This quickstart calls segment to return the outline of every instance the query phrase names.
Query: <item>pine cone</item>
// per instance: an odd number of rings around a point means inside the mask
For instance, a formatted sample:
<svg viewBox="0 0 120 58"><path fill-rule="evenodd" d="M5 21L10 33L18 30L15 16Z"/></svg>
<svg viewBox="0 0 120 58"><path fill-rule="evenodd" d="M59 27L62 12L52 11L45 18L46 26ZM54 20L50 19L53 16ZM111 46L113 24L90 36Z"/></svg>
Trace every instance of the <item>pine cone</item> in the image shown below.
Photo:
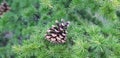
<svg viewBox="0 0 120 58"><path fill-rule="evenodd" d="M8 2L3 2L2 4L1 2L0 9L0 16L4 14L2 13L4 13L10 10L10 8L7 3Z"/></svg>
<svg viewBox="0 0 120 58"><path fill-rule="evenodd" d="M46 36L45 36L48 41L55 43L65 43L66 41L67 27L69 26L70 22L67 22L63 21L63 20L62 18L61 22L56 21L56 26L54 25L52 25L52 28L48 29L47 32Z"/></svg>

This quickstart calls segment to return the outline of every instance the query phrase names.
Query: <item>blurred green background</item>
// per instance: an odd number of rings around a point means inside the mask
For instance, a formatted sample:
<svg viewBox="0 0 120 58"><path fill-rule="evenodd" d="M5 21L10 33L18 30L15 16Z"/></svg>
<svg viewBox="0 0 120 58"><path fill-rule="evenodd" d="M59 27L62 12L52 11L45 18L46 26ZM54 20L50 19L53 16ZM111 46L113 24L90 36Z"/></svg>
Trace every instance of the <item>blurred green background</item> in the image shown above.
<svg viewBox="0 0 120 58"><path fill-rule="evenodd" d="M10 6L11 8L11 10L10 11L5 13L0 19L0 58L120 58L120 8L120 0L6 0ZM63 18L64 20L72 22L71 23L69 29L68 27L67 42L63 44L58 44L50 43L49 41L45 40L45 36L43 35L47 32L45 31L51 27L51 25L55 24L55 20L59 20ZM1 4L2 2L2 0L0 0Z"/></svg>

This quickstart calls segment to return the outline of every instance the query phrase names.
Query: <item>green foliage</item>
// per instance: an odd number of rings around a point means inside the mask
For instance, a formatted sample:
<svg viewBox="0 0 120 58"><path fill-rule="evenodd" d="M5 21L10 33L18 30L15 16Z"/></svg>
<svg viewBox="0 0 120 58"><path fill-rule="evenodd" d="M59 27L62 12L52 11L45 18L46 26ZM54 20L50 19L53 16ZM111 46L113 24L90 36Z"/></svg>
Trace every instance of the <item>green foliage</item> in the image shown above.
<svg viewBox="0 0 120 58"><path fill-rule="evenodd" d="M120 8L119 10L120 1L118 0L7 0L8 4L10 5L11 9L10 11L5 13L0 19L0 58L120 58ZM55 24L55 20L59 20L62 18L71 22L69 29L68 27L67 42L63 44L57 44L51 43L45 39L46 30L50 28L52 26L51 25Z"/></svg>

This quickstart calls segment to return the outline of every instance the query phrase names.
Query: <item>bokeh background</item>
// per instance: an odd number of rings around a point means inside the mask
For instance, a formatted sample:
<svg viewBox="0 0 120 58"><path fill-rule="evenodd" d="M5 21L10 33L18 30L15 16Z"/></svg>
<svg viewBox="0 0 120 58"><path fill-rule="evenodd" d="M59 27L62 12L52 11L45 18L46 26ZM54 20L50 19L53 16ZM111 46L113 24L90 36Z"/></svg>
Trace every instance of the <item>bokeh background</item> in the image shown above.
<svg viewBox="0 0 120 58"><path fill-rule="evenodd" d="M11 8L11 10L2 15L0 19L0 58L120 58L120 0L6 0ZM58 20L63 19L66 21L70 21L71 22L70 26L67 31L68 31L67 38L67 42L63 44L57 44L51 43L45 39L46 30L50 28L52 26L51 25L55 24L55 20ZM0 0L0 3L2 3L2 0Z"/></svg>

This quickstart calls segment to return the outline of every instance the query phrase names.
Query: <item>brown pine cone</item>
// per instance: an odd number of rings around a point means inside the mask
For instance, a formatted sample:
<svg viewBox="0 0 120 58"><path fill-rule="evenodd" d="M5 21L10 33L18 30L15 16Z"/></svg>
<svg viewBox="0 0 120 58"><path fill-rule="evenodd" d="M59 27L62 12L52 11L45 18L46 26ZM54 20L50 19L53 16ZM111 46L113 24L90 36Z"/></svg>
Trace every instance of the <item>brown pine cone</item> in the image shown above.
<svg viewBox="0 0 120 58"><path fill-rule="evenodd" d="M56 21L56 26L54 25L53 24L51 29L50 27L47 31L47 34L45 36L48 41L55 43L65 43L66 41L67 27L69 26L70 22L67 22L63 21L63 20L62 18L61 22Z"/></svg>
<svg viewBox="0 0 120 58"><path fill-rule="evenodd" d="M1 2L0 9L0 16L4 14L2 13L4 13L10 10L10 8L8 4L6 3L8 2L3 2L2 4Z"/></svg>

